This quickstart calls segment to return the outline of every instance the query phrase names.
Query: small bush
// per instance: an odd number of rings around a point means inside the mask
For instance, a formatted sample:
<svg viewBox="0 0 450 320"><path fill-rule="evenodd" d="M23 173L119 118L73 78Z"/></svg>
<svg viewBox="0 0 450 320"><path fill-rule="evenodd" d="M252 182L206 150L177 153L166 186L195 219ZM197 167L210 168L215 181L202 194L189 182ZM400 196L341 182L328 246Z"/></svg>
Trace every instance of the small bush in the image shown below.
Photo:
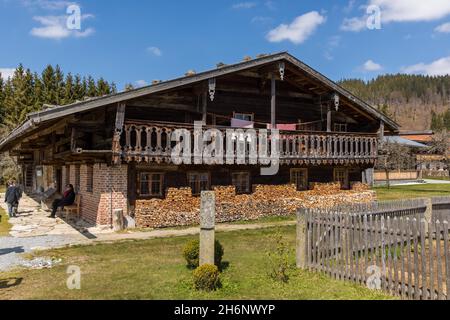
<svg viewBox="0 0 450 320"><path fill-rule="evenodd" d="M199 255L200 247L199 249L200 244L199 240L193 240L186 245L183 250L183 255L186 261L189 268L194 269L199 266ZM217 239L215 242L215 265L220 268L221 267L224 251L223 247Z"/></svg>
<svg viewBox="0 0 450 320"><path fill-rule="evenodd" d="M270 248L266 253L268 269L268 274L273 280L285 283L287 283L289 279L289 270L291 269L290 256L292 251L289 247L288 243L285 242L280 232L272 236L273 242L275 245L275 247Z"/></svg>
<svg viewBox="0 0 450 320"><path fill-rule="evenodd" d="M206 265L201 266L194 270L193 274L194 282L195 290L214 291L220 287L220 275L218 267L214 265L210 265L206 264Z"/></svg>

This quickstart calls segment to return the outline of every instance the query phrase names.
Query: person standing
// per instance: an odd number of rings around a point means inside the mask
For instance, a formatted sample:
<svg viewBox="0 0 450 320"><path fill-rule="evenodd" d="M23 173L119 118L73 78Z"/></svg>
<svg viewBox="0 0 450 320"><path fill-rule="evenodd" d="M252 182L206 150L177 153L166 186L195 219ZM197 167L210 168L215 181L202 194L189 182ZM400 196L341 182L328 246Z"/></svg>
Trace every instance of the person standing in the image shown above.
<svg viewBox="0 0 450 320"><path fill-rule="evenodd" d="M10 181L5 195L5 202L7 203L8 209L8 214L10 218L16 217L17 215L17 210L21 196L21 192L20 190L16 185L15 181Z"/></svg>

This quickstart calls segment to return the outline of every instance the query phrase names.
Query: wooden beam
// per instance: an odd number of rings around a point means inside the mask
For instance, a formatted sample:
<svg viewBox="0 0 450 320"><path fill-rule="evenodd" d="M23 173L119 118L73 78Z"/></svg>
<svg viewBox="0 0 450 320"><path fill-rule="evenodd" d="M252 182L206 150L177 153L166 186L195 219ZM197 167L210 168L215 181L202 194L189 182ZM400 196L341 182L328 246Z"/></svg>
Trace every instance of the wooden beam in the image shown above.
<svg viewBox="0 0 450 320"><path fill-rule="evenodd" d="M202 96L202 119L203 125L207 125L207 113L208 93L205 91Z"/></svg>
<svg viewBox="0 0 450 320"><path fill-rule="evenodd" d="M327 117L327 132L332 132L332 113L331 108L328 108Z"/></svg>
<svg viewBox="0 0 450 320"><path fill-rule="evenodd" d="M121 160L120 155L120 140L123 130L125 118L126 104L124 103L118 103L117 107L115 127L112 143L112 150L113 154L112 159L113 164L117 165L120 164Z"/></svg>
<svg viewBox="0 0 450 320"><path fill-rule="evenodd" d="M275 76L276 75L272 74L271 81L271 121L272 129L275 129L276 127L276 81Z"/></svg>
<svg viewBox="0 0 450 320"><path fill-rule="evenodd" d="M383 142L385 134L385 125L383 121L380 121L379 137L380 142Z"/></svg>

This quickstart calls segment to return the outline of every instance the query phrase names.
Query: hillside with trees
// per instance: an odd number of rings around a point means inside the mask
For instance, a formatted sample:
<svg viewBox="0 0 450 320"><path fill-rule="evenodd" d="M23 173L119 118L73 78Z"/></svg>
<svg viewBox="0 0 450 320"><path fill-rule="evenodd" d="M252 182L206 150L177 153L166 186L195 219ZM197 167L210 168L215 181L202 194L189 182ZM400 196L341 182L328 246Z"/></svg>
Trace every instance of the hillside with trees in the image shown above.
<svg viewBox="0 0 450 320"><path fill-rule="evenodd" d="M64 105L94 97L115 93L117 91L115 83L110 83L102 78L96 80L91 76L72 75L71 73L64 74L60 67L48 65L41 74L34 72L19 65L12 77L6 80L0 75L0 140L6 136L10 131L19 125L25 120L28 113L42 110L50 106L59 105ZM4 154L0 155L0 183L4 183L3 179L18 178L20 172L14 159Z"/></svg>
<svg viewBox="0 0 450 320"><path fill-rule="evenodd" d="M48 65L41 74L35 73L19 64L12 77L6 80L0 75L0 140L3 135L19 125L25 120L27 114L31 112L39 111L46 107L54 105L63 105L83 100L88 98L101 96L117 92L116 85L101 78L96 81L92 76L82 76L69 73L65 75L59 66L55 66Z"/></svg>
<svg viewBox="0 0 450 320"><path fill-rule="evenodd" d="M397 74L395 75L383 75L367 82L357 79L348 79L340 81L341 85L359 97L375 106L384 113L390 116L402 125L402 130L425 130L432 129L438 131L445 128L450 130L450 75L433 77L420 75L413 75Z"/></svg>

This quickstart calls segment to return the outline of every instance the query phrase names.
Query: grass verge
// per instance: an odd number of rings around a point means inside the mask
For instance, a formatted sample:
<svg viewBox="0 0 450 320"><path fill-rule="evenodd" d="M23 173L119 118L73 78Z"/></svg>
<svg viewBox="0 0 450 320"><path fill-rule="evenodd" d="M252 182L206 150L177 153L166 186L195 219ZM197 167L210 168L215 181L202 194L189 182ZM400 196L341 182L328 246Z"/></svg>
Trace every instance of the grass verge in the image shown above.
<svg viewBox="0 0 450 320"><path fill-rule="evenodd" d="M20 270L0 274L0 299L214 299L292 299L299 300L322 299L333 300L387 299L392 298L378 292L374 292L360 286L330 279L324 275L294 269L295 258L292 252L290 259L293 268L290 273L290 280L286 285L272 281L267 275L265 251L274 244L271 237L278 229L269 229L222 233L217 233L217 239L223 244L225 251L224 260L224 270L221 276L223 287L218 291L209 293L195 291L192 287L192 271L187 269L181 254L184 244L196 237L186 237L140 241L131 241L113 244L67 248L41 253L41 255L63 259L63 263L53 269L37 270ZM68 265L75 265L81 267L81 290L68 290L66 286L67 276L66 270ZM284 227L280 229L289 242L291 248L295 247L295 227Z"/></svg>

